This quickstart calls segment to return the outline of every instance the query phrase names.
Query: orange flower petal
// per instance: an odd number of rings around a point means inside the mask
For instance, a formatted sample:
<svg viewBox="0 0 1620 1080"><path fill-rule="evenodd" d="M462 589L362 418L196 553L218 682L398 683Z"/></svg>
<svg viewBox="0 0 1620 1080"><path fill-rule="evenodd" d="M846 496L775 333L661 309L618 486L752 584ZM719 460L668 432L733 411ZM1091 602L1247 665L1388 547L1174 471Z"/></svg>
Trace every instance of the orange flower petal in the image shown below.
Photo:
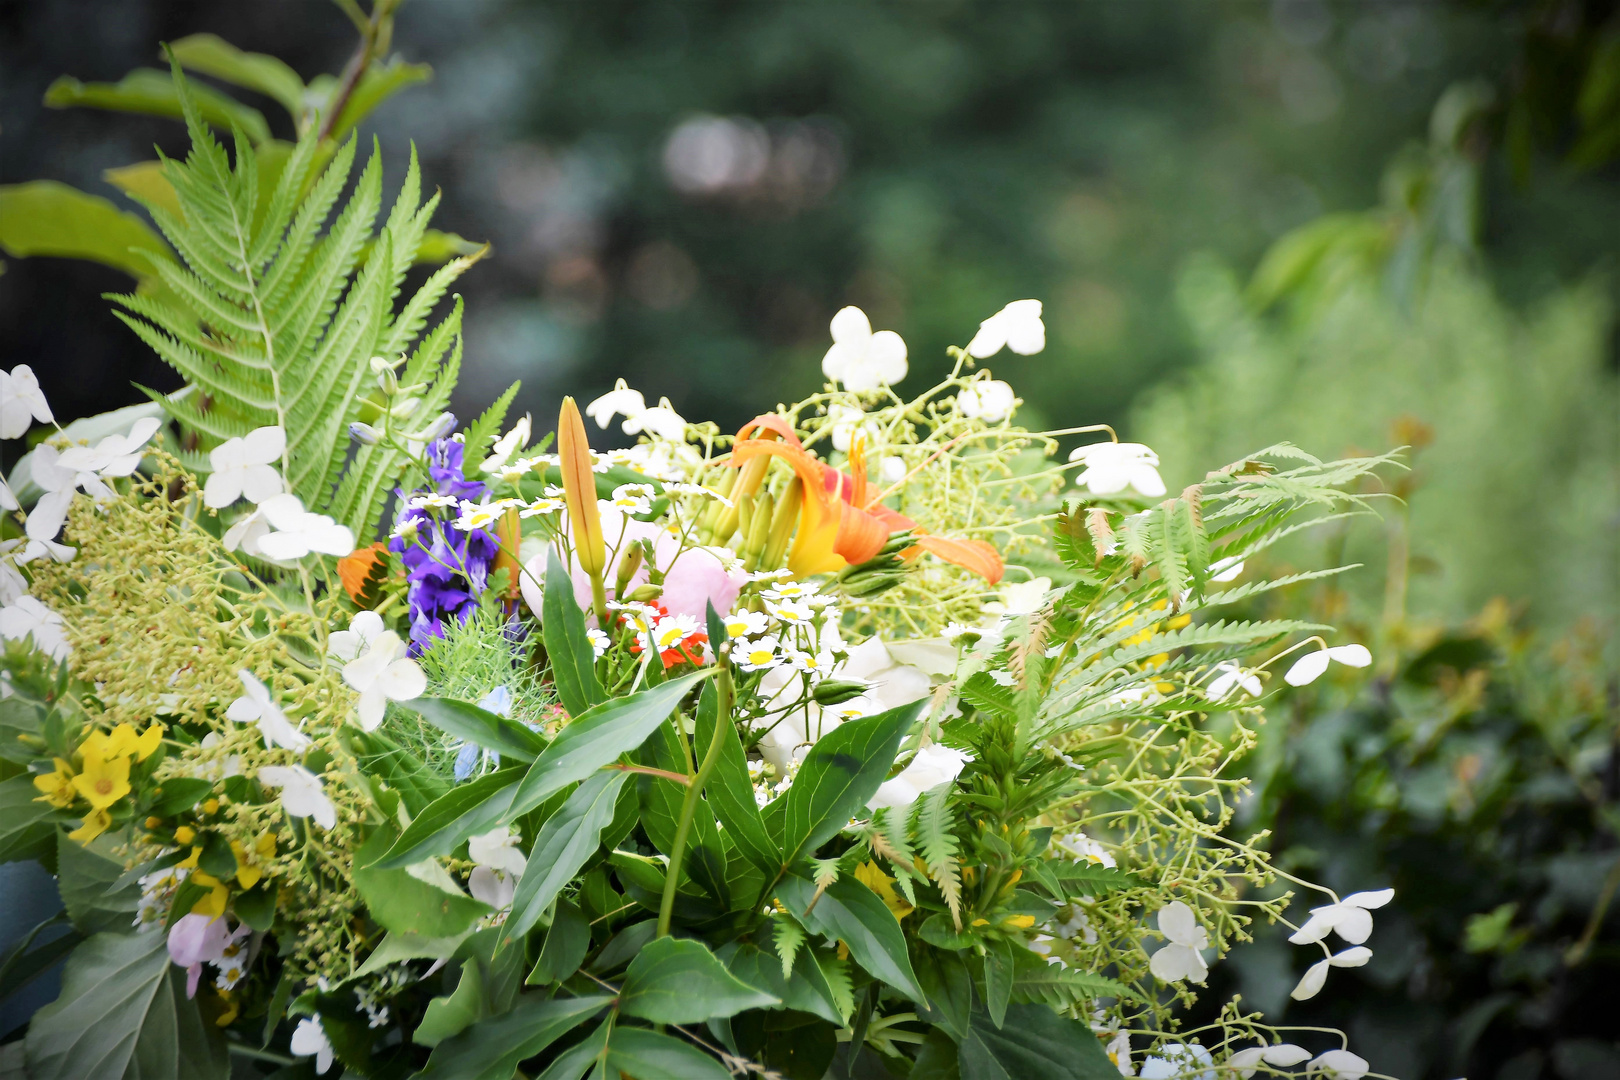
<svg viewBox="0 0 1620 1080"><path fill-rule="evenodd" d="M918 537L916 545L945 560L982 577L991 584L997 584L1004 574L1004 564L997 550L987 542L979 540L958 540L936 536L927 535Z"/></svg>
<svg viewBox="0 0 1620 1080"><path fill-rule="evenodd" d="M362 603L366 585L374 569L386 549L386 545L380 541L366 547L360 548L338 560L337 569L342 584L348 594L356 604Z"/></svg>

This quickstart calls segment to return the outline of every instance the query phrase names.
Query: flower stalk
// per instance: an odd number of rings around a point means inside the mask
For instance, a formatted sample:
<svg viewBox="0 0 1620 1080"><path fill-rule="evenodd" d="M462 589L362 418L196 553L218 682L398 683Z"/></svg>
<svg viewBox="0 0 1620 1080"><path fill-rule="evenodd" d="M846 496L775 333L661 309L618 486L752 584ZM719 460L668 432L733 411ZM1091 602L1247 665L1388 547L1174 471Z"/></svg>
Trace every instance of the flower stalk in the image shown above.
<svg viewBox="0 0 1620 1080"><path fill-rule="evenodd" d="M728 662L730 643L722 642L716 646L716 713L714 730L701 762L686 789L670 854L669 864L657 922L656 937L668 936L687 841L702 791L718 762L723 726L731 723L735 690Z"/></svg>

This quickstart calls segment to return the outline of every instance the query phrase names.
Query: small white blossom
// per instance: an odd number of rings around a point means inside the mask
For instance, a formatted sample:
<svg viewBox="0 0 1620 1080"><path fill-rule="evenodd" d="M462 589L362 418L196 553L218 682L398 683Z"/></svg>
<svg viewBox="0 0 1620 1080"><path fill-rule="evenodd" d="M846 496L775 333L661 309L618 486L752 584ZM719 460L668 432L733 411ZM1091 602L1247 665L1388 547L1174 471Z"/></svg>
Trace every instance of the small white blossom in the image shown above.
<svg viewBox="0 0 1620 1080"><path fill-rule="evenodd" d="M866 414L862 409L850 405L833 404L828 411L828 420L832 428L831 442L835 450L847 453L851 448L857 435L863 436L868 445L876 439L878 433L875 426L864 422Z"/></svg>
<svg viewBox="0 0 1620 1080"><path fill-rule="evenodd" d="M1345 1049L1334 1049L1317 1056L1308 1063L1307 1068L1309 1072L1322 1072L1336 1080L1361 1080L1371 1069L1368 1061Z"/></svg>
<svg viewBox="0 0 1620 1080"><path fill-rule="evenodd" d="M1069 462L1082 462L1085 467L1076 478L1076 483L1096 495L1114 495L1133 487L1139 494L1150 497L1164 496L1167 489L1157 469L1159 456L1144 444L1136 443L1100 442L1078 447L1069 456Z"/></svg>
<svg viewBox="0 0 1620 1080"><path fill-rule="evenodd" d="M972 626L957 622L951 622L942 630L941 635L947 642L958 646L975 642L984 636L983 628Z"/></svg>
<svg viewBox="0 0 1620 1080"><path fill-rule="evenodd" d="M968 353L978 359L988 358L1006 347L1021 355L1031 355L1041 352L1045 345L1045 328L1042 319L1042 301L1035 299L1026 299L1012 302L983 322L968 346Z"/></svg>
<svg viewBox="0 0 1620 1080"><path fill-rule="evenodd" d="M1304 655L1293 664L1283 678L1291 686L1301 686L1311 684L1326 671L1331 661L1359 668L1371 665L1371 655L1364 645L1350 644L1317 650Z"/></svg>
<svg viewBox="0 0 1620 1080"><path fill-rule="evenodd" d="M291 817L309 817L324 829L332 829L336 823L335 806L325 794L322 779L301 765L260 767L257 774L260 784L281 789L280 802L285 812Z"/></svg>
<svg viewBox="0 0 1620 1080"><path fill-rule="evenodd" d="M638 391L628 388L624 378L619 378L616 382L613 390L591 401L585 408L586 414L595 419L601 428L606 429L616 415L623 415L628 418L640 415L647 407L643 395Z"/></svg>
<svg viewBox="0 0 1620 1080"><path fill-rule="evenodd" d="M316 1072L321 1075L330 1070L334 1062L334 1051L319 1018L303 1018L295 1029L290 1042L290 1049L293 1054L300 1056L314 1056Z"/></svg>
<svg viewBox="0 0 1620 1080"><path fill-rule="evenodd" d="M1213 1057L1208 1049L1198 1044L1172 1044L1161 1046L1158 1056L1145 1057L1138 1075L1143 1080L1171 1080L1176 1077L1185 1080L1215 1080L1216 1073L1212 1070L1196 1073L1197 1068L1213 1065Z"/></svg>
<svg viewBox="0 0 1620 1080"><path fill-rule="evenodd" d="M343 662L352 661L361 655L374 639L385 630L383 619L374 611L361 611L352 618L348 629L333 632L328 639L328 654Z"/></svg>
<svg viewBox="0 0 1620 1080"><path fill-rule="evenodd" d="M958 412L971 419L978 419L990 424L1000 423L1011 415L1016 404L1016 397L1010 385L1000 380L983 380L971 384L959 392L956 399Z"/></svg>
<svg viewBox="0 0 1620 1080"><path fill-rule="evenodd" d="M646 409L634 416L627 418L621 426L623 431L628 434L646 433L664 441L674 443L685 443L687 422L676 412L667 398L661 398L658 406Z"/></svg>
<svg viewBox="0 0 1620 1080"><path fill-rule="evenodd" d="M455 528L464 532L495 527L507 510L526 506L520 499L501 499L493 502L477 503L467 500L460 503L460 512L453 524Z"/></svg>
<svg viewBox="0 0 1620 1080"><path fill-rule="evenodd" d="M778 652L779 642L773 638L762 637L757 639L746 641L740 645L733 646L732 658L742 671L755 671L768 670L777 666L783 661Z"/></svg>
<svg viewBox="0 0 1620 1080"><path fill-rule="evenodd" d="M833 344L824 356L821 368L828 379L841 383L851 392L863 393L902 381L908 372L907 351L904 341L897 333L887 330L873 332L868 318L862 310L849 305L836 313L830 325Z"/></svg>
<svg viewBox="0 0 1620 1080"><path fill-rule="evenodd" d="M1252 672L1247 672L1236 661L1223 661L1214 668L1219 674L1211 681L1206 689L1206 696L1213 701L1223 701L1228 697L1234 688L1238 688L1251 697L1259 697L1263 691L1263 686L1258 676Z"/></svg>
<svg viewBox="0 0 1620 1080"><path fill-rule="evenodd" d="M237 697L226 711L227 718L238 723L255 723L264 737L266 750L276 745L295 752L301 752L312 743L289 719L273 699L268 688L248 670L244 669L237 673L246 691L245 695Z"/></svg>
<svg viewBox="0 0 1620 1080"><path fill-rule="evenodd" d="M30 365L17 365L9 374L0 369L0 439L13 439L24 435L35 420L41 423L54 423L53 415Z"/></svg>
<svg viewBox="0 0 1620 1080"><path fill-rule="evenodd" d="M886 485L893 485L902 481L907 473L906 461L900 456L886 455L881 459L879 467L879 480Z"/></svg>
<svg viewBox="0 0 1620 1080"><path fill-rule="evenodd" d="M723 621L728 637L737 638L763 633L769 623L765 614L744 609L731 613L724 617Z"/></svg>
<svg viewBox="0 0 1620 1080"><path fill-rule="evenodd" d="M1207 931L1198 923L1193 910L1181 901L1173 901L1158 912L1158 927L1167 940L1166 945L1153 954L1149 968L1157 978L1166 983L1189 980L1200 984L1204 982L1208 967L1200 952L1210 946Z"/></svg>
<svg viewBox="0 0 1620 1080"><path fill-rule="evenodd" d="M523 874L526 864L526 858L518 847L519 837L506 825L469 839L469 858L476 864L506 873L515 878Z"/></svg>
<svg viewBox="0 0 1620 1080"><path fill-rule="evenodd" d="M1060 838L1058 842L1059 846L1068 851L1077 859L1109 868L1116 868L1116 859L1102 845L1082 832L1075 832Z"/></svg>
<svg viewBox="0 0 1620 1080"><path fill-rule="evenodd" d="M335 523L331 517L306 511L298 497L289 493L272 497L259 505L268 522L276 531L266 534L255 542L261 557L279 562L293 562L315 552L344 557L354 551L355 543L352 531L346 526Z"/></svg>
<svg viewBox="0 0 1620 1080"><path fill-rule="evenodd" d="M1302 1063L1311 1057L1310 1052L1294 1044L1280 1042L1280 1044L1249 1047L1238 1051L1229 1057L1225 1063L1227 1067L1238 1071L1243 1080L1248 1080L1262 1063L1280 1068L1286 1068Z"/></svg>
<svg viewBox="0 0 1620 1080"><path fill-rule="evenodd" d="M412 497L407 503L407 509L425 510L431 512L442 509L460 509L460 501L453 496L434 492Z"/></svg>
<svg viewBox="0 0 1620 1080"><path fill-rule="evenodd" d="M532 424L531 417L527 414L513 426L510 431L495 442L481 466L483 473L501 473L512 454L527 446L530 437Z"/></svg>
<svg viewBox="0 0 1620 1080"><path fill-rule="evenodd" d="M25 595L17 598L15 602L0 610L0 638L19 640L31 637L34 646L58 662L64 661L71 654L71 646L67 640L63 618L33 596Z"/></svg>
<svg viewBox="0 0 1620 1080"><path fill-rule="evenodd" d="M388 701L408 701L420 696L426 690L426 678L420 667L405 655L406 645L393 631L384 631L372 640L366 652L343 668L343 681L361 694L358 705L359 725L364 731L373 731L381 724Z"/></svg>
<svg viewBox="0 0 1620 1080"><path fill-rule="evenodd" d="M1322 940L1331 932L1336 933L1344 940L1353 945L1363 944L1372 933L1373 921L1370 912L1387 904L1393 897L1394 889L1354 893L1333 904L1311 909L1310 919L1288 939L1293 944L1311 944Z"/></svg>
<svg viewBox="0 0 1620 1080"><path fill-rule="evenodd" d="M599 658L607 652L611 645L611 641L606 633L596 627L591 627L586 630L586 637L592 648L594 657Z"/></svg>
<svg viewBox="0 0 1620 1080"><path fill-rule="evenodd" d="M283 479L274 466L282 457L286 447L285 430L279 426L259 427L242 437L228 439L209 453L213 471L205 485L204 504L213 509L225 508L244 495L251 503L258 504L283 492Z"/></svg>
<svg viewBox="0 0 1620 1080"><path fill-rule="evenodd" d="M1324 985L1330 967L1339 967L1343 968L1364 966L1372 957L1372 951L1364 946L1356 946L1332 955L1310 966L1300 980L1289 996L1296 1000L1308 1000L1320 992Z"/></svg>

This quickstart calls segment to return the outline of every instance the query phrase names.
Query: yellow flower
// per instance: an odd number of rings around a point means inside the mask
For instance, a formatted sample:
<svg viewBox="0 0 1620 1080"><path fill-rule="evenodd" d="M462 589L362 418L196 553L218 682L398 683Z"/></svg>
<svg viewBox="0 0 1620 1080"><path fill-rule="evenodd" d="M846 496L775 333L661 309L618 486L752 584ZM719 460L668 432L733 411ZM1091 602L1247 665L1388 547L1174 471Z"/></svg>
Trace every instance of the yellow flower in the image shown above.
<svg viewBox="0 0 1620 1080"><path fill-rule="evenodd" d="M106 756L129 756L135 754L139 743L139 739L132 725L126 722L117 725L107 738L106 745L107 749Z"/></svg>
<svg viewBox="0 0 1620 1080"><path fill-rule="evenodd" d="M915 910L913 906L909 904L895 892L893 879L882 870L875 861L868 861L857 866L854 875L856 879L876 893L898 920L904 918Z"/></svg>
<svg viewBox="0 0 1620 1080"><path fill-rule="evenodd" d="M275 857L276 852L276 844L275 833L269 829L259 835L255 842L255 850L262 857L267 859Z"/></svg>
<svg viewBox="0 0 1620 1080"><path fill-rule="evenodd" d="M219 801L213 797L203 802L202 807L205 813L212 815L217 813L219 809Z"/></svg>
<svg viewBox="0 0 1620 1080"><path fill-rule="evenodd" d="M182 845L189 844L195 837L195 831L189 826L184 825L175 829L174 835L177 842Z"/></svg>
<svg viewBox="0 0 1620 1080"><path fill-rule="evenodd" d="M200 856L202 849L200 846L194 846L188 858L175 865L179 868L183 868L195 870L199 863Z"/></svg>
<svg viewBox="0 0 1620 1080"><path fill-rule="evenodd" d="M219 917L224 913L229 893L228 887L212 876L199 870L194 870L189 880L203 886L208 887L211 891L194 904L190 913L203 915L211 919Z"/></svg>
<svg viewBox="0 0 1620 1080"><path fill-rule="evenodd" d="M238 841L231 840L229 846L236 859L238 868L236 879L240 886L245 889L251 889L263 876L262 869L257 866L249 864L246 858L245 851Z"/></svg>
<svg viewBox="0 0 1620 1080"><path fill-rule="evenodd" d="M160 745L165 729L163 724L153 721L145 731L141 733L135 744L136 757L138 761L145 761Z"/></svg>
<svg viewBox="0 0 1620 1080"><path fill-rule="evenodd" d="M85 817L81 826L67 835L82 845L86 845L110 826L111 822L110 816L105 810L97 809Z"/></svg>
<svg viewBox="0 0 1620 1080"><path fill-rule="evenodd" d="M229 990L222 989L217 991L225 1006L224 1010L213 1022L220 1027L226 1027L238 1017L239 1011L238 1003L234 999L233 993Z"/></svg>
<svg viewBox="0 0 1620 1080"><path fill-rule="evenodd" d="M83 771L72 779L73 784L95 810L104 810L131 792L128 780L130 765L129 758L120 756L113 759L95 756L88 752L90 739L83 746L84 754Z"/></svg>
<svg viewBox="0 0 1620 1080"><path fill-rule="evenodd" d="M97 730L91 733L79 747L79 752L84 759L105 760L114 755L108 735L104 732Z"/></svg>
<svg viewBox="0 0 1620 1080"><path fill-rule="evenodd" d="M59 808L65 808L71 805L75 798L75 792L72 784L73 772L70 763L60 758L56 758L54 772L34 777L33 784L45 794L35 801L45 801Z"/></svg>

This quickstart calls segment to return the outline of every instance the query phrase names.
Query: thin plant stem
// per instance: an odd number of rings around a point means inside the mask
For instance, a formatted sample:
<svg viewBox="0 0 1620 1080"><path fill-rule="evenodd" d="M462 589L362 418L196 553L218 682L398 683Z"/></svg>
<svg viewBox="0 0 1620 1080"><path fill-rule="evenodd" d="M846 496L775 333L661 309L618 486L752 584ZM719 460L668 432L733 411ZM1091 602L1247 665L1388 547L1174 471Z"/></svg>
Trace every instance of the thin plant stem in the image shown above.
<svg viewBox="0 0 1620 1080"><path fill-rule="evenodd" d="M716 650L716 660L719 670L716 685L717 693L715 727L703 759L685 793L674 839L658 918L656 937L668 936L687 840L702 790L717 764L722 743L722 725L731 724L734 687L726 661L729 645L723 642Z"/></svg>

